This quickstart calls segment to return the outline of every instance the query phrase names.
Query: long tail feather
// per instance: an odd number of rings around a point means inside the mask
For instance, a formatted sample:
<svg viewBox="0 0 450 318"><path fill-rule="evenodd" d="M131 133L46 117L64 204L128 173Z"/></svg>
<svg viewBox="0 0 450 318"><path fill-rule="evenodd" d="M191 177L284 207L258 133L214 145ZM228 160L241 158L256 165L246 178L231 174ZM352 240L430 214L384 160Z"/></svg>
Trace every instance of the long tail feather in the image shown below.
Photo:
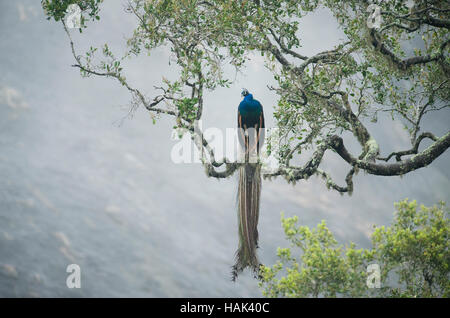
<svg viewBox="0 0 450 318"><path fill-rule="evenodd" d="M237 200L238 205L239 245L236 255L236 262L232 269L232 279L234 282L237 277L246 267L250 267L253 271L256 277L259 277L259 269L260 265L256 251L258 247L258 229L257 229L259 214L259 206L261 190L261 178L260 163L248 163L240 167L239 173L238 196Z"/></svg>

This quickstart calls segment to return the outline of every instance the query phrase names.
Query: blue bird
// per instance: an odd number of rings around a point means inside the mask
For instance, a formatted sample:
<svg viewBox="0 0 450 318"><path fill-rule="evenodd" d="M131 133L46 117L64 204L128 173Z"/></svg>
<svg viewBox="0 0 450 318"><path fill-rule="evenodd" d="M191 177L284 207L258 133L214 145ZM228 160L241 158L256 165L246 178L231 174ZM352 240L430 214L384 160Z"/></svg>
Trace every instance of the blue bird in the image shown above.
<svg viewBox="0 0 450 318"><path fill-rule="evenodd" d="M261 163L249 163L250 154L256 152L258 159L260 149L263 145L265 133L264 132L265 128L263 108L260 102L255 99L245 88L242 92L243 99L238 108L238 136L239 142L245 153L245 163L239 168L239 178L237 204L238 206L238 221L239 245L236 255L236 262L232 269L232 280L235 281L239 273L243 271L246 267L250 267L254 271L255 277L260 278L260 265L256 252L258 245L258 232L257 228L259 215L259 206L261 190Z"/></svg>
<svg viewBox="0 0 450 318"><path fill-rule="evenodd" d="M248 161L247 157L252 150L256 150L258 155L264 141L264 133L265 127L263 107L259 101L253 98L253 96L248 90L244 88L241 94L243 98L238 108L238 113L239 143L244 149L246 156L246 161Z"/></svg>

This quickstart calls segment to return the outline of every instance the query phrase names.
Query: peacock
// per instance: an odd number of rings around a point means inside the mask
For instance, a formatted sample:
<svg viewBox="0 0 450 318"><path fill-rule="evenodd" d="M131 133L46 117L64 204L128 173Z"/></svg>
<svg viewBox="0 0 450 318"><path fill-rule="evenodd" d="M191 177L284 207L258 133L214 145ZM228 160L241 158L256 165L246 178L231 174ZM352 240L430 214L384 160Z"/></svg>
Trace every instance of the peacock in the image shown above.
<svg viewBox="0 0 450 318"><path fill-rule="evenodd" d="M238 137L239 143L244 155L244 162L239 169L239 178L237 199L238 211L238 221L239 245L236 254L236 260L235 264L232 268L232 280L235 281L237 277L246 267L250 267L255 275L255 277L259 277L260 264L257 255L256 250L258 247L258 232L257 228L259 215L259 206L261 190L261 165L259 159L260 150L264 143L265 131L264 114L262 104L254 98L245 87L241 94L243 98L238 108Z"/></svg>

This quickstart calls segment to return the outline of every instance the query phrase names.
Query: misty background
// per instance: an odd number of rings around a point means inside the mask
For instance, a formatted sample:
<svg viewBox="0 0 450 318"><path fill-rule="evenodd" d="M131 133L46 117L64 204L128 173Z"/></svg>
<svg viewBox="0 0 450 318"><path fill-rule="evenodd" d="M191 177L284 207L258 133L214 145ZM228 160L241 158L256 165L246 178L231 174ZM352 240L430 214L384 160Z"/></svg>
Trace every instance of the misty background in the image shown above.
<svg viewBox="0 0 450 318"><path fill-rule="evenodd" d="M0 297L247 297L262 296L257 282L247 270L233 283L230 275L237 246L236 176L224 180L208 179L201 164L174 164L171 160L173 118L161 116L154 125L148 112L141 108L128 119L130 93L115 80L95 77L84 79L74 67L68 39L60 23L45 20L39 1L26 0L10 1L1 0L0 6ZM286 216L298 215L301 224L315 227L323 218L340 243L354 242L360 247L369 247L373 225L388 225L393 221L394 202L408 197L428 206L449 198L449 151L427 167L400 177L377 177L360 173L354 177L354 194L350 196L327 190L323 180L314 176L293 186L280 179L263 182L259 228L260 238L259 258L266 265L275 264L277 246L288 247L280 222L280 212L284 210ZM236 76L235 85L206 94L203 127L235 127L241 88L246 87L264 106L267 127L273 126L272 112L278 98L266 86L274 83L261 57L253 56L246 70ZM130 36L137 23L134 17L124 12L122 1L116 0L102 4L100 22L93 23L81 34L76 30L71 30L78 54L84 54L91 45L99 47L106 42L117 56L124 54L126 38ZM151 97L157 93L152 86L161 83L162 77L175 78L177 69L168 64L171 56L168 49L161 48L141 57L126 61L124 67L128 81ZM301 22L302 54L310 55L331 48L344 37L327 10L319 10ZM367 126L379 143L383 154L410 148L408 136L400 123L387 119ZM348 166L333 153L327 152L322 167L331 173L338 184L343 184ZM448 111L426 117L421 129L430 130L439 136L447 132L450 117ZM68 289L66 267L73 263L81 266L81 289ZM359 148L351 136L345 135L345 143L356 152ZM421 149L430 144L424 141Z"/></svg>

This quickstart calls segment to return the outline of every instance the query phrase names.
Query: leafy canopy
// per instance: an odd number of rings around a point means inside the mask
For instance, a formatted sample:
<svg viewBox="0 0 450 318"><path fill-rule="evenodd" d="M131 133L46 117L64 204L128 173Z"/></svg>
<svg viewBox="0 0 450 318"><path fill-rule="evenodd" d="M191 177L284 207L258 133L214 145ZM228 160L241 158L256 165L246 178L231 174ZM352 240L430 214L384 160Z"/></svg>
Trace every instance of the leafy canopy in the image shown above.
<svg viewBox="0 0 450 318"><path fill-rule="evenodd" d="M442 154L450 145L450 131L440 137L429 131L421 131L422 120L431 111L448 111L450 94L449 19L450 6L448 1L402 0L377 1L382 22L379 28L371 27L368 22L372 17L370 2L362 0L339 1L335 0L131 0L125 2L126 11L134 16L138 24L132 35L127 39L127 51L121 59L117 57L105 46L100 50L93 48L83 56L76 53L75 44L71 41L76 65L84 76L98 76L116 79L132 93L132 110L143 105L156 119L161 113L175 117L175 126L193 133L207 103L204 99L204 91L228 86L234 79L225 77L224 67L232 66L240 72L254 53L266 57L266 66L278 84L270 88L280 96L275 111L276 124L280 132L279 147L268 147L279 158L280 168L264 177L282 176L289 182L306 179L315 174L323 177L328 187L343 193L353 191L353 175L361 169L371 174L389 176L402 175L426 166ZM142 92L131 86L123 74L123 59L144 53L149 54L155 49L162 46L169 47L173 54L180 77L172 81L163 78L161 86L154 87L162 93L149 100L146 92ZM324 7L334 18L345 36L337 46L311 56L303 54L302 34L313 31L300 29L302 18L320 9ZM366 126L370 122L376 122L381 114L387 114L404 125L411 137L411 148L382 155L382 148ZM69 4L78 4L83 12L82 28L87 27L87 20L100 20L99 9L102 0L41 0L48 18L61 22ZM203 161L208 175L218 178L228 177L238 168L237 164L215 159L213 149L202 139L195 144L210 158ZM334 183L329 173L319 168L326 150L335 151L349 166L344 187ZM346 149L342 134L347 131L360 143L360 152L354 155ZM292 162L306 150L314 151L311 157L302 167ZM422 141L428 139L433 142L427 149L420 148ZM63 25L69 37L71 32ZM102 52L104 57L98 57L98 52Z"/></svg>
<svg viewBox="0 0 450 318"><path fill-rule="evenodd" d="M407 199L396 204L395 222L389 227L381 226L374 229L371 249L357 249L353 243L348 246L339 245L323 220L316 228L311 229L306 226L297 226L298 217L282 218L282 222L287 239L291 242L292 248L278 248L279 261L271 267L262 266L263 280L260 284L265 297L335 297L339 296L350 297L369 297L373 296L396 297L450 297L449 267L450 259L449 245L450 241L450 222L448 218L449 211L444 202L432 207L418 206L415 200L410 202ZM366 284L368 276L367 268L368 264L378 264L380 269L380 289L369 289Z"/></svg>

